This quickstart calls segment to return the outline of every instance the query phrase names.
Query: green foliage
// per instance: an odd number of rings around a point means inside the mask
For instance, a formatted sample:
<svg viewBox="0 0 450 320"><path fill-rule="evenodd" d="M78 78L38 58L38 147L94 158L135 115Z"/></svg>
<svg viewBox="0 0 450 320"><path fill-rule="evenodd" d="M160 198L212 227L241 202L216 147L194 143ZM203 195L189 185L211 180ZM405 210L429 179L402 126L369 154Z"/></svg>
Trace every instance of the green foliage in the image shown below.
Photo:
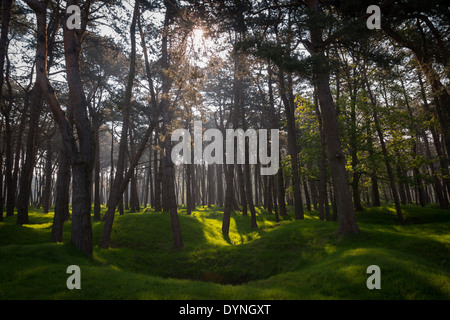
<svg viewBox="0 0 450 320"><path fill-rule="evenodd" d="M362 233L341 238L337 236L337 222L319 222L317 212L310 212L302 222L288 218L276 224L273 216L258 207L258 230L251 230L249 218L233 213L229 239L224 239L220 231L223 208L198 207L190 217L184 214L184 208L180 208L179 213L185 247L179 251L173 248L170 233L170 218L168 214L151 212L118 216L114 224L111 250L95 248L93 258L82 254L69 244L70 223L65 226L64 244L49 244L52 214L45 215L38 210L30 210L30 225L18 226L9 217L0 226L0 299L450 299L449 241L450 219L448 212L431 207L425 208L406 206L402 208L408 222L406 226L397 226L394 207L389 206L367 209L357 214ZM381 290L369 290L366 286L366 268L373 263L381 268ZM67 267L74 264L81 267L81 290L66 289ZM103 223L94 223L94 242L98 241Z"/></svg>

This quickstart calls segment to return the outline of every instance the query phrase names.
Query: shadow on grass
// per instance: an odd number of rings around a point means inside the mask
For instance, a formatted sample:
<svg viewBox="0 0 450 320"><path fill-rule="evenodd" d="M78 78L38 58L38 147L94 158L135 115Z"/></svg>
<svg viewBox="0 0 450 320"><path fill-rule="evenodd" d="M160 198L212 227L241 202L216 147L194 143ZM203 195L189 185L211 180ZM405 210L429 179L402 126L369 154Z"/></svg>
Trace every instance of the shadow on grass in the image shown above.
<svg viewBox="0 0 450 320"><path fill-rule="evenodd" d="M433 296L439 296L438 286L448 289L448 285L441 285L448 278L448 263L445 259L450 255L445 240L439 240L439 235L449 228L448 215L430 210L429 214L414 208L404 208L406 216L422 223L417 225L398 226L395 222L395 213L388 208L381 210L366 210L357 214L363 233L337 238L337 223L319 221L313 217L300 221L289 220L276 223L274 217L263 213L258 216L258 229L252 230L249 216L243 216L239 213L232 213L233 224L228 238L223 237L221 230L223 208L208 208L198 207L190 217L181 211L179 217L185 247L181 250L174 250L169 214L149 212L116 216L112 237L112 250L95 249L93 265L109 267L122 271L161 277L165 279L174 278L235 285L256 281L260 284L266 281L276 288L276 281L290 274L301 282L325 296L336 297L356 296L349 291L343 294L334 292L350 283L357 292L361 281L367 278L364 268L371 264L380 263L383 271L393 272L397 275L386 279L404 287L400 298L407 297L407 291L423 293L423 286L433 283ZM60 257L43 260L55 247L49 244L51 227L44 225L52 220L50 215L34 220L45 227L39 228L16 227L14 217L0 226L0 245L9 245L8 241L13 241L14 245L27 244L17 252L26 256L34 244L43 244L47 248L37 255L29 255L34 262L59 263ZM103 227L103 222L94 222L93 226L94 244L95 248ZM299 294L298 287L282 284L278 288L286 293ZM447 275L426 280L426 270L436 274L436 270L441 270ZM70 223L66 223L64 231L64 242L70 242ZM68 247L57 247L65 252L63 261L73 261ZM325 281L337 281L337 284L317 288ZM408 280L415 281L420 289L414 290L408 284ZM397 274L394 270L397 263L402 265ZM364 285L361 293L367 297ZM421 266L417 271L414 266Z"/></svg>

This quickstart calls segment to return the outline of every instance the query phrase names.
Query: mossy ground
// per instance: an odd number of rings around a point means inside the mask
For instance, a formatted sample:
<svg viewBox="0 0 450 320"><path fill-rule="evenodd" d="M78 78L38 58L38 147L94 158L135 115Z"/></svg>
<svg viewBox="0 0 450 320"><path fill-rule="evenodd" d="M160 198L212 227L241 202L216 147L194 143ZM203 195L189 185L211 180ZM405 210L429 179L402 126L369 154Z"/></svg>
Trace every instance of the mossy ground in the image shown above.
<svg viewBox="0 0 450 320"><path fill-rule="evenodd" d="M65 224L63 244L49 243L53 213L44 214L39 210L30 208L30 224L22 226L15 225L15 217L8 217L0 225L0 299L252 299L443 299L450 299L450 212L431 207L406 206L402 207L407 223L404 227L396 224L395 211L391 206L369 208L357 214L361 234L337 236L338 223L319 221L316 211L306 212L304 220L296 221L291 217L278 222L262 208L258 208L257 217L258 229L254 230L250 228L250 217L236 213L232 214L229 238L224 238L221 232L223 208L198 207L189 217L182 206L179 210L184 249L173 249L169 214L156 212L127 213L115 218L110 249L104 250L96 247L103 228L103 222L93 222L94 252L92 257L82 254L70 244L70 222ZM81 290L68 290L66 286L67 275L66 270L69 265L78 265L81 269ZM381 270L381 290L369 290L365 284L369 275L365 272L369 265L378 265Z"/></svg>

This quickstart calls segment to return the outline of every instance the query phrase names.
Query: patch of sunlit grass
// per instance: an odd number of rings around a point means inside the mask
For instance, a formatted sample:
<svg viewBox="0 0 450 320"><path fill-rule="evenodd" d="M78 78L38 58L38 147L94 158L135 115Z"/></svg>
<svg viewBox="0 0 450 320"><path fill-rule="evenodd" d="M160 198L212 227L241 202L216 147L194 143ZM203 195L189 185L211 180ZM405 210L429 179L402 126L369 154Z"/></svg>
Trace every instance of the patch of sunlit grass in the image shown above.
<svg viewBox="0 0 450 320"><path fill-rule="evenodd" d="M94 257L84 255L70 245L70 222L64 225L64 244L49 243L53 213L44 214L39 210L30 210L30 225L17 226L13 217L0 224L0 299L22 298L27 299L450 299L449 268L449 238L450 220L448 213L435 208L403 207L407 224L401 227L396 223L395 214L389 207L367 209L357 214L362 233L338 237L338 223L319 221L316 211L305 211L305 220L294 220L291 207L290 217L279 222L263 208L257 208L257 229L251 229L250 215L244 216L239 212L232 212L229 238L224 238L222 230L223 207L198 206L188 217L184 208L180 209L179 216L184 246L181 250L174 249L169 214L152 211L116 216L109 251L95 246L102 231L103 222L93 222L94 242ZM82 271L82 290L67 290L65 283L67 278L66 267L73 264L79 265ZM373 263L381 268L381 290L368 290L366 286L366 268Z"/></svg>

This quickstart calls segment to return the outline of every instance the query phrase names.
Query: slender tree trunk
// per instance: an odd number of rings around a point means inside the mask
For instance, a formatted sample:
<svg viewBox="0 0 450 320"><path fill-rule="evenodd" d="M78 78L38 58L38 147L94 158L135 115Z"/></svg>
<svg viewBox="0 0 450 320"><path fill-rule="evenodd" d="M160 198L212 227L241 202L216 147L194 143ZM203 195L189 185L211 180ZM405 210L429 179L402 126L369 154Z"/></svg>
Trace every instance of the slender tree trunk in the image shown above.
<svg viewBox="0 0 450 320"><path fill-rule="evenodd" d="M4 66L7 53L7 49L9 40L8 38L9 28L11 17L11 11L13 0L2 0L1 5L1 15L2 19L1 24L0 50L0 95L1 97L4 81Z"/></svg>
<svg viewBox="0 0 450 320"><path fill-rule="evenodd" d="M333 185L339 223L339 234L360 232L356 219L354 207L352 201L345 165L346 164L345 157L340 144L337 114L330 89L329 80L329 66L328 61L323 51L322 40L322 30L315 25L310 27L313 62L313 72L315 83L317 87L317 94L322 115L324 132L326 138L328 159ZM319 14L318 0L310 0L307 3L312 15Z"/></svg>
<svg viewBox="0 0 450 320"><path fill-rule="evenodd" d="M252 190L252 188L250 176L250 163L249 165L248 151L246 154L247 159L245 164L244 167L245 183L246 187L246 197L247 197L246 201L248 204L250 210L251 220L251 226L254 230L255 229L257 228L256 213L253 201Z"/></svg>
<svg viewBox="0 0 450 320"><path fill-rule="evenodd" d="M357 154L357 148L356 125L356 93L354 93L354 97L352 97L351 108L351 123L352 121L351 130L351 161L353 173L352 182L351 181L352 187L353 199L355 210L358 211L364 210L361 204L361 198L359 185L360 181L361 174L359 173L357 168L359 160Z"/></svg>
<svg viewBox="0 0 450 320"><path fill-rule="evenodd" d="M127 138L129 127L130 114L132 91L136 68L136 34L135 36L137 22L139 18L139 10L140 0L135 0L134 9L130 30L131 43L130 66L125 92L123 114L123 119L121 137L119 148L119 155L115 178L110 191L108 209L103 218L105 221L103 232L99 243L99 247L108 249L116 207L119 202L128 183L123 176L125 168L125 161L127 142ZM134 172L134 168L130 166L131 172L130 177Z"/></svg>
<svg viewBox="0 0 450 320"><path fill-rule="evenodd" d="M315 88L314 97L315 107L318 120L319 134L321 146L320 161L320 167L319 190L319 219L322 220L330 221L330 214L328 201L327 190L327 165L326 142L323 130L322 116L319 108L317 94Z"/></svg>
<svg viewBox="0 0 450 320"><path fill-rule="evenodd" d="M245 216L249 215L248 214L248 207L247 197L246 193L247 193L245 186L245 173L243 169L243 165L238 165L236 166L237 172L237 179L239 188L240 202L240 203L242 207L242 214Z"/></svg>
<svg viewBox="0 0 450 320"><path fill-rule="evenodd" d="M234 164L226 164L226 185L225 204L222 225L222 231L224 238L228 238L229 234L230 222L231 212L233 208L233 184L234 168Z"/></svg>
<svg viewBox="0 0 450 320"><path fill-rule="evenodd" d="M5 170L7 190L7 211L6 216L11 216L14 214L15 198L15 192L16 192L12 173L11 130L9 120L9 114L11 110L12 101L11 87L8 80L8 86L10 105L8 112L4 114L5 120L5 135L6 151L5 149L6 163ZM8 36L11 17L12 0L2 0L1 5L1 15L2 19L1 24L0 49L0 97L3 98L4 72L5 61L7 57L8 46L9 42ZM3 209L4 203L3 190L3 178L1 178L2 187L0 189L1 193L0 196L2 199L0 209L0 221L3 221ZM9 79L9 65L7 68L7 76ZM3 161L3 154L0 155ZM2 104L2 114L3 112L3 102ZM1 168L0 173L3 175ZM1 163L1 164L3 168L3 163Z"/></svg>
<svg viewBox="0 0 450 320"><path fill-rule="evenodd" d="M221 207L223 207L224 203L223 197L224 193L223 186L223 164L217 164L217 189L218 201L218 205Z"/></svg>
<svg viewBox="0 0 450 320"><path fill-rule="evenodd" d="M401 182L401 178L403 175L403 171L399 164L397 164L396 169L397 176L399 180L399 192L400 200L402 205L406 205L407 200L406 199L406 195L405 184L402 180ZM400 159L400 155L397 149L396 152L396 156L399 161Z"/></svg>
<svg viewBox="0 0 450 320"><path fill-rule="evenodd" d="M364 74L366 86L369 96L370 101L372 106L374 125L378 134L379 139L382 150L387 171L389 179L389 183L391 188L392 193L396 210L398 222L403 225L405 222L402 213L400 205L400 201L395 183L394 177L389 159L389 157L385 143L383 135L378 118L378 113L377 113L375 100L372 94L368 81L364 64Z"/></svg>
<svg viewBox="0 0 450 320"><path fill-rule="evenodd" d="M272 174L270 177L269 175L269 183L271 186L272 193L270 196L272 197L273 209L275 216L275 222L279 222L279 215L277 201L277 191L275 187L275 178Z"/></svg>
<svg viewBox="0 0 450 320"><path fill-rule="evenodd" d="M137 188L137 170L135 169L130 182L130 208L131 212L139 212L140 210L140 205L138 193ZM130 135L129 133L130 139L130 153L133 158L136 156L135 144L134 139L133 125L131 121L129 129Z"/></svg>
<svg viewBox="0 0 450 320"><path fill-rule="evenodd" d="M100 152L99 127L98 123L94 123L94 136L95 148L94 181L94 221L101 221L101 215L100 210L101 212L100 197Z"/></svg>
<svg viewBox="0 0 450 320"><path fill-rule="evenodd" d="M294 114L295 107L293 95L291 91L292 87L287 88L285 82L284 75L280 69L279 76L279 80L281 95L286 111L286 117L288 136L288 150L291 158L292 178L292 184L294 192L294 204L295 220L304 219L302 196L301 194L299 169L298 160L298 155L297 136L295 124L295 112Z"/></svg>
<svg viewBox="0 0 450 320"><path fill-rule="evenodd" d="M187 212L186 210L187 215L191 215L192 211L192 203L191 184L191 168L192 164L185 164L186 178L186 206Z"/></svg>
<svg viewBox="0 0 450 320"><path fill-rule="evenodd" d="M42 90L37 82L32 90L30 100L31 104L30 109L30 118L29 122L25 156L25 161L22 167L21 174L19 180L19 191L17 199L17 224L20 225L29 223L28 216L28 209L31 190L31 186L34 166L36 161L37 145L36 143L39 129L39 120L43 104L43 99Z"/></svg>
<svg viewBox="0 0 450 320"><path fill-rule="evenodd" d="M159 125L156 125L154 147L155 145L154 154L154 159L153 157L154 165L154 177L155 181L154 190L154 203L155 211L160 213L162 209L161 204L161 165L159 159L158 153L159 153L157 148L159 141Z"/></svg>
<svg viewBox="0 0 450 320"><path fill-rule="evenodd" d="M277 183L278 199L280 216L284 217L288 217L286 206L285 193L285 189L283 172L282 168L280 168L277 174Z"/></svg>
<svg viewBox="0 0 450 320"><path fill-rule="evenodd" d="M160 105L163 115L163 125L162 134L165 138L164 144L165 146L165 153L162 158L164 166L164 174L165 172L163 183L165 184L164 193L164 198L163 207L167 207L170 213L173 238L175 248L181 248L183 245L175 196L174 179L175 179L174 170L174 165L171 159L171 140L168 134L167 127L172 123L172 113L170 109L169 101L167 96L170 90L172 79L170 79L167 73L170 65L168 51L168 38L169 28L174 13L173 5L168 1L164 1L166 9L162 42L161 66L163 71L162 78L162 92L163 98Z"/></svg>
<svg viewBox="0 0 450 320"><path fill-rule="evenodd" d="M429 128L433 139L434 145L437 155L439 159L440 169L442 172L443 179L443 184L441 188L442 197L440 201L441 208L446 209L448 208L449 202L445 189L445 185L450 192L450 175L448 167L448 160L442 150L441 142L439 137L434 126L431 124ZM431 118L433 113L430 109L427 99L424 86L422 79L422 76L419 72L418 78L421 89L421 96L423 100L423 105L425 110L429 113ZM424 131L424 137L427 146L429 140L426 138L426 134ZM431 157L431 153L429 150L429 145L427 148L427 152ZM438 176L434 178L438 180L436 182L440 184Z"/></svg>
<svg viewBox="0 0 450 320"><path fill-rule="evenodd" d="M48 139L50 139L48 143L46 156L45 169L45 186L44 186L42 203L43 209L43 213L47 213L49 212L51 197L52 174L52 157L53 153L52 148L52 142L51 138Z"/></svg>
<svg viewBox="0 0 450 320"><path fill-rule="evenodd" d="M215 166L212 164L211 163L208 167L207 171L208 177L208 202L207 200L208 207L212 207L212 204L216 202L215 197L215 189L216 185L214 180L215 178Z"/></svg>
<svg viewBox="0 0 450 320"><path fill-rule="evenodd" d="M56 186L55 209L51 237L51 242L62 242L63 230L63 223L69 219L69 198L70 180L71 173L70 164L64 149L63 147L60 157L59 162L59 167L57 177Z"/></svg>
<svg viewBox="0 0 450 320"><path fill-rule="evenodd" d="M311 211L311 201L309 189L307 183L308 182L304 180L303 183L303 187L305 195L306 205L307 210L310 211Z"/></svg>
<svg viewBox="0 0 450 320"><path fill-rule="evenodd" d="M30 102L30 92L27 90L25 94L24 105L21 116L20 124L19 127L16 140L16 146L14 164L13 178L13 182L12 187L13 185L14 202L14 206L17 206L17 189L19 176L20 164L20 158L22 151L22 143L25 130L25 126L26 124Z"/></svg>

